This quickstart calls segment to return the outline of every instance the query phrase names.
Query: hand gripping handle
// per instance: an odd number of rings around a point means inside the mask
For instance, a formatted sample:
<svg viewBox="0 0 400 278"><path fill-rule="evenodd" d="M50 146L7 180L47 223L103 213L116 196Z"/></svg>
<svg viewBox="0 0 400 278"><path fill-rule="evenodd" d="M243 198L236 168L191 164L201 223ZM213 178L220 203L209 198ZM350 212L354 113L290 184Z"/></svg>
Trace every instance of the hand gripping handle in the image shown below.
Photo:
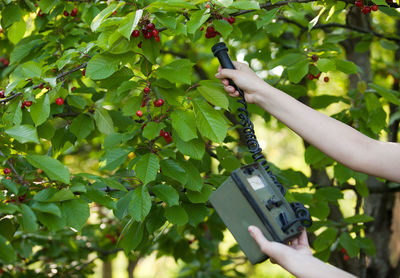
<svg viewBox="0 0 400 278"><path fill-rule="evenodd" d="M228 49L225 43L223 42L219 42L212 47L212 51L215 57L217 57L223 69L224 68L231 69L235 69L235 68L230 57L229 58ZM244 99L244 92L239 88L237 86L231 79L227 79L229 80L229 84L235 88L239 93L242 98Z"/></svg>

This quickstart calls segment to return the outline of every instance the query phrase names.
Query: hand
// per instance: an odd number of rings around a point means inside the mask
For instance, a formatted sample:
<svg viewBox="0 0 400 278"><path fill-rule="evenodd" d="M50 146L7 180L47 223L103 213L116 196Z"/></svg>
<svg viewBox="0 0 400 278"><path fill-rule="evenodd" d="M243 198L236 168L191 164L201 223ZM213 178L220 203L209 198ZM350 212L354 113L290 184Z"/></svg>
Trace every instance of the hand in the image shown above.
<svg viewBox="0 0 400 278"><path fill-rule="evenodd" d="M236 70L228 69L223 69L219 66L218 72L215 76L221 80L224 86L225 91L232 97L239 97L239 92L234 89L234 87L230 86L228 79L233 80L235 84L245 92L245 98L248 103L255 103L259 100L259 96L262 91L267 87L273 88L256 75L256 74L247 64L233 61Z"/></svg>
<svg viewBox="0 0 400 278"><path fill-rule="evenodd" d="M261 251L267 255L275 262L283 266L287 264L287 258L301 256L312 256L311 250L309 246L307 235L305 230L302 231L301 235L297 238L290 242L290 245L286 245L281 243L269 241L269 240L265 238L263 234L259 228L255 226L249 226L248 229L251 235L260 247Z"/></svg>

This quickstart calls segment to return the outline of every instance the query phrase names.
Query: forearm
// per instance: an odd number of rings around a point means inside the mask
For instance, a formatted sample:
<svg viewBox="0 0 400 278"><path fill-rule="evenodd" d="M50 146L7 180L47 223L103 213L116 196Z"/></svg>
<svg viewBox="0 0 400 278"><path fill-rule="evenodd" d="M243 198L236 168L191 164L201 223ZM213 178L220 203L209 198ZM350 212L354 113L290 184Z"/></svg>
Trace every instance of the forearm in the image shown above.
<svg viewBox="0 0 400 278"><path fill-rule="evenodd" d="M290 262L286 263L286 265L281 265L285 268L291 273L298 278L318 278L322 277L327 278L335 278L339 277L344 278L356 278L353 275L333 266L323 262L316 258L311 256L304 256L302 257L298 256L298 258L290 258Z"/></svg>
<svg viewBox="0 0 400 278"><path fill-rule="evenodd" d="M363 172L374 175L379 175L396 181L400 181L400 176L390 169L386 174L384 165L385 161L379 161L380 159L387 158L386 152L390 155L394 152L400 154L400 150L399 146L395 147L388 143L378 142L366 136L349 126L317 111L305 105L288 95L266 84L257 95L256 103L282 122L308 142L313 145L332 158L354 170ZM392 160L396 160L396 156L393 155ZM375 167L383 167L380 169Z"/></svg>

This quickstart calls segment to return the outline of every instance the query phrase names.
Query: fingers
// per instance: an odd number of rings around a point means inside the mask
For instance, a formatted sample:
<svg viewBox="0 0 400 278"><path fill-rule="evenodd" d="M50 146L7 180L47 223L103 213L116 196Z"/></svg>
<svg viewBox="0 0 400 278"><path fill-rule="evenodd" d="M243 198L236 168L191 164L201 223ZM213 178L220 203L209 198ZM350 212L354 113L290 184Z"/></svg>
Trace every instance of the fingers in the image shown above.
<svg viewBox="0 0 400 278"><path fill-rule="evenodd" d="M215 77L220 79L225 78L234 79L238 73L238 71L237 70L227 69L220 69L216 75L215 76Z"/></svg>
<svg viewBox="0 0 400 278"><path fill-rule="evenodd" d="M307 234L305 229L304 229L301 234L299 238L298 239L298 244L300 245L309 247L308 239Z"/></svg>
<svg viewBox="0 0 400 278"><path fill-rule="evenodd" d="M248 229L250 233L250 234L259 246L262 252L274 259L276 256L280 251L280 246L276 245L277 244L266 239L262 232L258 227L254 226L249 226Z"/></svg>

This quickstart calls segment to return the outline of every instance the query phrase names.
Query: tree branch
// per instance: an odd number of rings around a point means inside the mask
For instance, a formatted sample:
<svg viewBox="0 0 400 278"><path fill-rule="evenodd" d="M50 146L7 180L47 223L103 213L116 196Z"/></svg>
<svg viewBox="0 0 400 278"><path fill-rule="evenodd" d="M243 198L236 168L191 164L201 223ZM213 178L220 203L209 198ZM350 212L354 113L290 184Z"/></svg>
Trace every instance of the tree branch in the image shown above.
<svg viewBox="0 0 400 278"><path fill-rule="evenodd" d="M24 180L18 173L15 169L13 165L9 159L8 158L6 162L7 164L11 170L15 175L21 184L23 184ZM5 154L1 151L0 150L0 155L6 158Z"/></svg>

